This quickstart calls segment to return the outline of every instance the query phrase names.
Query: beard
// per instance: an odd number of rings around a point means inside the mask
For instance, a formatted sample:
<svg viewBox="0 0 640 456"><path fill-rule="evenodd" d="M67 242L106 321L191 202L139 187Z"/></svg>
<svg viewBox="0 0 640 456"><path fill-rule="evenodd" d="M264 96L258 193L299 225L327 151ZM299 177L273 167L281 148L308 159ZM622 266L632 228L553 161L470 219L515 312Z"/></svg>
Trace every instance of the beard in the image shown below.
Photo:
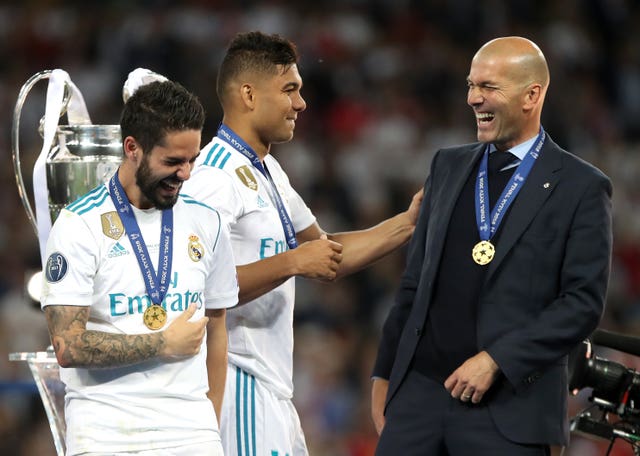
<svg viewBox="0 0 640 456"><path fill-rule="evenodd" d="M161 177L154 175L149 165L147 156L145 155L142 160L140 166L136 172L136 183L144 196L157 208L162 210L172 208L178 200L178 192L172 195L164 196L161 194L162 188L164 182L170 183L174 185L181 185L182 181L174 174L170 176Z"/></svg>

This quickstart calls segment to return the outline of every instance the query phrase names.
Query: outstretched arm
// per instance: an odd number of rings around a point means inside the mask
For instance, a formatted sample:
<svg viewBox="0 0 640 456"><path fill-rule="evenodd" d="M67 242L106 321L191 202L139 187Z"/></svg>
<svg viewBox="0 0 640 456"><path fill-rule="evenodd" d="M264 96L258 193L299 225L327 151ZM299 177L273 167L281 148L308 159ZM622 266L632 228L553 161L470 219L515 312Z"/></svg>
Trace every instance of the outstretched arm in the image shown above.
<svg viewBox="0 0 640 456"><path fill-rule="evenodd" d="M415 228L421 203L423 198L423 188L414 194L408 209L368 229L356 231L328 234L329 238L343 245L343 260L340 264L337 276L339 278L355 272L371 264L387 255L408 242Z"/></svg>
<svg viewBox="0 0 640 456"><path fill-rule="evenodd" d="M421 189L413 197L408 210L388 219L370 229L333 234L327 234L315 223L296 234L300 245L296 248L249 264L237 266L239 289L239 305L252 301L280 285L290 278L296 276L328 281L353 273L374 262L406 243L410 238L414 230L423 194Z"/></svg>

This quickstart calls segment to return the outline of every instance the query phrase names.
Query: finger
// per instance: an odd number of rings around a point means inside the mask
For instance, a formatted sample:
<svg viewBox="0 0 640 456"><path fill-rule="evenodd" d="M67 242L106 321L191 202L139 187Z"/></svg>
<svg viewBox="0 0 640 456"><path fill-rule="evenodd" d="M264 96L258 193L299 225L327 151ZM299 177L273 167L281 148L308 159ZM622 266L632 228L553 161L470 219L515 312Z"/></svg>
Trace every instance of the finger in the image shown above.
<svg viewBox="0 0 640 456"><path fill-rule="evenodd" d="M203 317L195 322L201 325L204 331L209 321L209 317L203 316L205 317Z"/></svg>
<svg viewBox="0 0 640 456"><path fill-rule="evenodd" d="M196 305L192 303L190 303L185 310L180 316L179 318L183 318L185 320L189 320L195 313L197 309Z"/></svg>
<svg viewBox="0 0 640 456"><path fill-rule="evenodd" d="M461 397L463 395L466 388L466 385L458 381L451 391L451 395L452 397L457 399Z"/></svg>
<svg viewBox="0 0 640 456"><path fill-rule="evenodd" d="M333 252L341 253L343 249L343 245L334 241L330 241L330 247L335 251Z"/></svg>
<svg viewBox="0 0 640 456"><path fill-rule="evenodd" d="M453 376L451 376L445 381L444 385L445 389L451 394L453 394L453 390L456 385L457 381Z"/></svg>

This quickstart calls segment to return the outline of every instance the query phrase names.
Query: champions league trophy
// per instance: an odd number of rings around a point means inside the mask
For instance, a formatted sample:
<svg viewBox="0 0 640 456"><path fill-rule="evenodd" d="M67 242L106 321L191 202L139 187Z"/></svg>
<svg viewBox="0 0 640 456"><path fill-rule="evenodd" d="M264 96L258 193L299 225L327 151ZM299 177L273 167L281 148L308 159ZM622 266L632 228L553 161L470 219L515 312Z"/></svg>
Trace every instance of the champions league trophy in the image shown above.
<svg viewBox="0 0 640 456"><path fill-rule="evenodd" d="M56 69L39 72L30 78L22 87L14 111L12 135L12 156L16 180L20 197L39 241L41 259L44 267L46 241L52 224L64 206L109 179L116 170L122 158L122 145L119 125L92 125L82 96L65 71ZM57 453L62 456L65 452L64 386L59 377L59 367L53 350L50 346L46 351L38 352L11 353L9 359L15 361L26 361L34 378L46 412ZM21 112L27 96L36 83L44 79L49 79L46 102L45 114L40 123L40 133L44 140L42 150L33 168L33 193L36 210L35 215L29 200L21 171L19 141ZM66 112L68 123L65 125L57 125Z"/></svg>

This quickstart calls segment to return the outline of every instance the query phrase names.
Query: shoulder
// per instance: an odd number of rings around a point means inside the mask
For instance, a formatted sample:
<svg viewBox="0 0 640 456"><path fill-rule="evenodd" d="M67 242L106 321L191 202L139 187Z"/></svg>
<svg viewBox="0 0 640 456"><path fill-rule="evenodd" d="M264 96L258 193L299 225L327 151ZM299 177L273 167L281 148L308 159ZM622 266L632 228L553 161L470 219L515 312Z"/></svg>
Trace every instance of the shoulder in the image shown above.
<svg viewBox="0 0 640 456"><path fill-rule="evenodd" d="M437 150L431 162L431 174L435 171L446 171L451 168L459 168L479 155L487 145L483 143L476 142L474 143L470 143L446 147Z"/></svg>
<svg viewBox="0 0 640 456"><path fill-rule="evenodd" d="M558 157L562 168L578 178L600 181L610 183L610 178L601 170L599 168L574 154L564 149L557 144L550 137L546 143L542 152Z"/></svg>
<svg viewBox="0 0 640 456"><path fill-rule="evenodd" d="M183 211L194 216L205 217L219 218L219 214L218 210L202 201L185 193L180 193L178 200L173 210Z"/></svg>
<svg viewBox="0 0 640 456"><path fill-rule="evenodd" d="M107 207L112 208L112 205L110 197L106 184L102 184L74 201L65 207L66 210L80 216L83 216L90 213L103 210Z"/></svg>
<svg viewBox="0 0 640 456"><path fill-rule="evenodd" d="M90 231L99 231L101 226L106 226L111 227L115 225L120 225L116 210L111 200L106 184L97 187L66 206L59 214L52 227L52 234L73 232L75 237L82 231L87 229Z"/></svg>
<svg viewBox="0 0 640 456"><path fill-rule="evenodd" d="M438 150L434 156L434 160L437 159L443 161L454 161L464 157L466 157L482 150L486 147L486 144L477 142L473 142L475 143L470 143L445 147Z"/></svg>
<svg viewBox="0 0 640 456"><path fill-rule="evenodd" d="M268 154L265 158L264 161L270 171L275 170L276 170L281 173L285 173L282 167L278 161L272 154Z"/></svg>
<svg viewBox="0 0 640 456"><path fill-rule="evenodd" d="M206 146L202 148L200 156L197 161L198 165L220 169L224 169L227 163L232 156L233 151L231 147L217 137L214 137Z"/></svg>

